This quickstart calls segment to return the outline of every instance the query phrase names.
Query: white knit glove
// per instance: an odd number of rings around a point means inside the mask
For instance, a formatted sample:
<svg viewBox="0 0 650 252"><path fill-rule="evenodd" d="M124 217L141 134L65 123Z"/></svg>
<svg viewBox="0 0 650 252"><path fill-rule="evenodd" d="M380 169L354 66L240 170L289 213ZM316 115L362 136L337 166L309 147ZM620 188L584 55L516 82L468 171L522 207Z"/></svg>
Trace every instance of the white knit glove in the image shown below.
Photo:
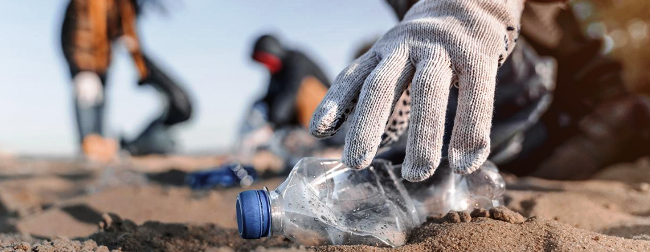
<svg viewBox="0 0 650 252"><path fill-rule="evenodd" d="M405 119L393 122L388 120L397 101L411 83L410 97L411 101L410 124L405 161L402 170L402 176L409 181L421 181L431 176L440 162L446 110L450 87L457 82L459 89L459 103L449 151L449 160L455 172L465 174L473 172L487 159L490 149L490 133L497 69L510 53L518 36L519 22L524 0L423 0L412 7L407 13L403 21L384 35L368 52L356 60L338 75L332 87L315 112L310 125L311 134L320 138L332 137L352 112L350 131L347 135L342 161L350 167L359 168L367 167L373 159L382 140L382 133L392 125L407 125ZM395 119L406 118L398 115L400 111L394 111ZM404 105L409 105L409 99L404 99Z"/></svg>

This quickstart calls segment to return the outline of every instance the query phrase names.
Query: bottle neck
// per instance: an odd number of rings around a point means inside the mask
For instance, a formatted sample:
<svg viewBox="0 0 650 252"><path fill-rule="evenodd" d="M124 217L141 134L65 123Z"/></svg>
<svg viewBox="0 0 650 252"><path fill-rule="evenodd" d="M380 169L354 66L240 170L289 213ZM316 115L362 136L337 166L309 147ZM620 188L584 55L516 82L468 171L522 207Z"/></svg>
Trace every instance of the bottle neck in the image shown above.
<svg viewBox="0 0 650 252"><path fill-rule="evenodd" d="M275 191L269 191L267 190L268 194L271 208L271 232L270 236L280 235L284 234L284 227L285 214L284 201L283 196Z"/></svg>

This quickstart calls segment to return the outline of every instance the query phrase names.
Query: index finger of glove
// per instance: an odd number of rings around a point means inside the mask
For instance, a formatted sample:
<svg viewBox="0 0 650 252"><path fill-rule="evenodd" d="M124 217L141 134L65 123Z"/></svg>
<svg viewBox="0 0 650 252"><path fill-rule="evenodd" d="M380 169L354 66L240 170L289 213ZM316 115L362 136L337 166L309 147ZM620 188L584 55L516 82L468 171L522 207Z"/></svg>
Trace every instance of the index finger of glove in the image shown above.
<svg viewBox="0 0 650 252"><path fill-rule="evenodd" d="M324 138L333 136L340 128L354 108L357 101L361 89L365 80L378 63L377 55L371 50L356 60L339 74L323 99L315 111L312 117L309 128L312 135L319 138Z"/></svg>

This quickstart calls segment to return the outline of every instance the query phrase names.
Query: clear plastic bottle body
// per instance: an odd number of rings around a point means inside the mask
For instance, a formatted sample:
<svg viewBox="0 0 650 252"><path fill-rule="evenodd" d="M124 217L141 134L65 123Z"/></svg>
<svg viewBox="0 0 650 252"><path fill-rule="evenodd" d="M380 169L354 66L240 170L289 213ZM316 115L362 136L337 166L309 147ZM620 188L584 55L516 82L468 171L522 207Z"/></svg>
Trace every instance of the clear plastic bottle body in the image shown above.
<svg viewBox="0 0 650 252"><path fill-rule="evenodd" d="M289 176L276 190L268 192L271 216L271 235L283 235L296 242L305 245L334 244L338 245L359 244L396 247L405 244L409 231L426 220L428 216L445 213L451 210L459 211L470 210L476 207L490 208L502 204L500 200L505 190L504 183L496 168L492 163L486 162L481 169L470 175L457 175L443 162L433 177L422 182L412 183L401 179L400 166L392 166L387 162L375 162L370 167L360 170L345 167L339 160L304 158L298 163Z"/></svg>
<svg viewBox="0 0 650 252"><path fill-rule="evenodd" d="M426 217L438 214L444 214L450 211L462 211L471 210L475 208L492 208L498 206L503 205L503 198L502 196L505 192L505 182L499 172L497 167L488 160L478 170L471 174L465 175L456 174L452 171L447 162L443 160L432 177L422 182L410 182L400 178L400 182L403 183L410 196L416 210L421 220L425 220ZM401 167L393 167L395 172L399 174Z"/></svg>
<svg viewBox="0 0 650 252"><path fill-rule="evenodd" d="M270 192L272 219L272 235L281 234L301 244L308 245L335 244L364 244L384 246L398 246L405 243L407 232L420 223L410 198L392 170L373 166L362 170L347 168L338 161L312 158L304 158L298 163L285 182L274 191Z"/></svg>

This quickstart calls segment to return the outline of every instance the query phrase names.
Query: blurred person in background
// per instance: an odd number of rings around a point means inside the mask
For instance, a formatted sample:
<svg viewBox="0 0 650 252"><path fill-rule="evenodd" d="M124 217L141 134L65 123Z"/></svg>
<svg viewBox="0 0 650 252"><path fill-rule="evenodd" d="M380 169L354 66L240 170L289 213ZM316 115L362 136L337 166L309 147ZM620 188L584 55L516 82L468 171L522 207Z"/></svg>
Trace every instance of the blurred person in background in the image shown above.
<svg viewBox="0 0 650 252"><path fill-rule="evenodd" d="M263 66L270 75L266 92L263 97L254 102L246 115L239 133L237 144L232 162L212 169L190 173L186 176L185 183L195 189L201 189L217 187L248 187L259 178L282 175L286 175L299 160L308 156L339 158L344 134L324 141L318 141L307 132L311 116L330 86L330 82L316 62L300 50L288 48L272 35L262 35L255 40L251 56L253 60Z"/></svg>
<svg viewBox="0 0 650 252"><path fill-rule="evenodd" d="M500 56L494 101L494 112L489 133L489 158L499 165L500 169L520 176L529 175L552 179L582 179L587 178L606 166L619 162L632 161L649 154L646 147L650 142L650 103L647 97L628 92L621 76L621 63L601 53L602 41L585 37L571 9L558 1L526 1L521 18L521 26L508 26L506 30L518 33L513 38L518 45L513 49L508 42L505 47L510 56L504 63ZM397 74L402 68L397 52L375 59L366 56L381 50L391 50L390 38L382 38L384 44L368 48L372 52L364 54L339 76L333 89L315 115L311 130L317 137L328 137L360 106L355 103L348 110L342 111L350 104L347 100L354 95L352 87L363 82L363 88L355 91L367 96L364 92L378 92L383 84L400 83L404 81L384 71L392 67ZM378 157L388 159L396 163L404 163L411 150L411 163L405 164L407 180L422 180L436 167L418 167L415 162L423 162L431 157L425 155L432 146L407 146L430 141L418 139L432 137L431 128L425 127L408 137L404 134L413 114L411 108L411 81L400 96L396 96L379 144ZM371 156L356 153L369 145L365 141L372 138L374 123L370 126L355 125L367 129L354 131L347 138L344 163L353 166ZM449 103L445 113L442 156L448 157L452 138L452 128L455 133L454 119L462 118L461 109L459 88L449 90ZM427 13L432 1L402 0L387 0L401 21L416 3L424 1L410 17L416 19ZM372 110L381 110L377 95L372 95L364 101L368 107L361 113L354 112L356 117L368 117ZM367 65L371 61L379 64L374 71ZM431 115L417 111L422 120ZM466 140L456 143L471 149ZM460 173L472 172L461 167L456 167ZM354 79L367 74L369 80ZM365 89L374 82L376 90ZM458 88L458 78L450 80ZM418 71L429 71L417 69L413 82L418 78ZM412 24L401 22L404 27ZM371 115L370 120L380 119ZM471 115L475 112L465 111Z"/></svg>
<svg viewBox="0 0 650 252"><path fill-rule="evenodd" d="M137 20L145 6L158 3L154 0L71 0L67 7L62 26L61 41L64 56L68 64L73 84L73 93L79 136L80 149L86 158L97 161L109 161L114 158L118 149L116 141L106 137L103 125L106 95L105 91L113 44L119 41L127 48L132 58L139 77L138 85L152 85L164 98L164 109L162 114L150 123L140 135L132 140L121 139L121 147L132 155L165 154L173 150L174 141L169 131L170 126L189 120L193 111L189 98L183 89L144 54L137 32Z"/></svg>
<svg viewBox="0 0 650 252"><path fill-rule="evenodd" d="M632 162L650 153L647 147L650 143L650 100L646 95L633 92L623 76L625 68L621 61L604 53L605 42L603 38L587 37L571 6L563 4L548 4L528 2L522 16L522 36L533 46L537 53L554 58L557 62L557 84L553 94L553 102L535 125L525 135L530 140L524 140L518 158L501 165L504 169L517 175L528 175L552 179L586 179L610 165L623 162Z"/></svg>
<svg viewBox="0 0 650 252"><path fill-rule="evenodd" d="M316 62L304 53L296 49L287 48L275 37L271 35L261 35L254 43L252 54L252 59L266 68L270 74L266 94L254 103L244 123L240 137L238 153L242 162L252 162L254 167L259 170L275 170L280 173L293 165L302 157L318 155L314 153L326 148L343 146L343 137L336 137L327 141L318 141L307 133L311 116L330 86L330 82Z"/></svg>
<svg viewBox="0 0 650 252"><path fill-rule="evenodd" d="M299 125L307 129L312 113L329 88L330 82L316 63L303 53L299 51L285 48L273 35L263 35L257 39L254 45L252 59L266 68L271 75L265 96L259 100L269 108L268 113L269 122L276 128L291 125Z"/></svg>

